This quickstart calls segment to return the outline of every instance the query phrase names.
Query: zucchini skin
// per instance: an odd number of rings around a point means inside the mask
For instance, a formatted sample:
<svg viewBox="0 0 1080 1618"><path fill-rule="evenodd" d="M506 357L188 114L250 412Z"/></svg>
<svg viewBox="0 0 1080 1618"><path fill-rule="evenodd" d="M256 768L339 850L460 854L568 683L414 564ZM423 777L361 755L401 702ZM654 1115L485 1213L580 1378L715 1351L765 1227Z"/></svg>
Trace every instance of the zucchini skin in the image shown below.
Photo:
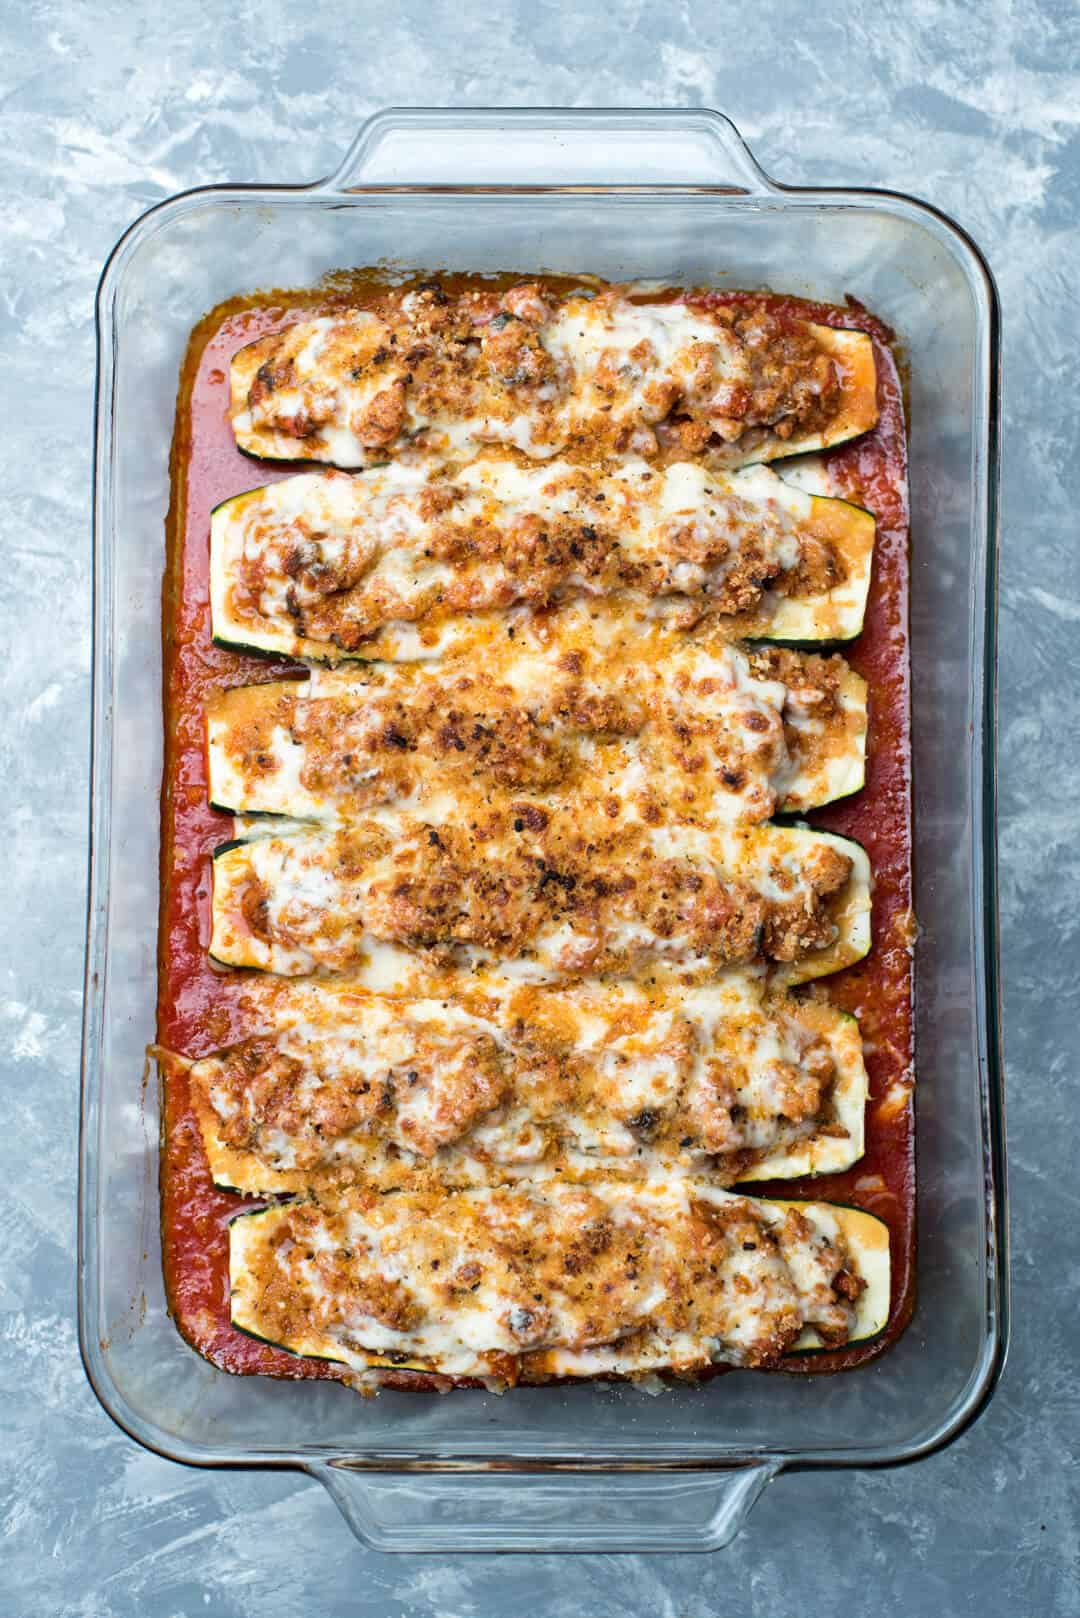
<svg viewBox="0 0 1080 1618"><path fill-rule="evenodd" d="M801 638L792 638L781 635L771 636L766 633L754 632L754 641L793 650L812 652L827 648L848 646L858 639L862 632L862 625L850 634L812 640Z"/></svg>
<svg viewBox="0 0 1080 1618"><path fill-rule="evenodd" d="M262 810L250 810L232 805L224 804L216 800L209 800L209 807L221 813L234 817L241 816L262 821L292 821L299 818L284 811ZM228 848L250 840L246 838L236 838L225 844L219 845L211 852L214 858L218 851L224 852ZM323 823L311 821L313 829Z"/></svg>
<svg viewBox="0 0 1080 1618"><path fill-rule="evenodd" d="M220 649L238 654L266 658L280 658L282 654L271 650L240 641L236 641L214 634L212 638L212 644Z"/></svg>
<svg viewBox="0 0 1080 1618"><path fill-rule="evenodd" d="M323 1363L344 1366L345 1362L330 1355L307 1351L296 1350L283 1342L263 1336L247 1326L241 1324L230 1316L233 1329L253 1341L286 1353L296 1360L317 1360Z"/></svg>
<svg viewBox="0 0 1080 1618"><path fill-rule="evenodd" d="M237 848L247 846L248 839L235 837L218 844L211 852L211 858L214 862L220 857Z"/></svg>
<svg viewBox="0 0 1080 1618"><path fill-rule="evenodd" d="M234 447L240 455L264 471L280 466L294 467L306 471L324 470L328 463L324 461L307 459L301 457L286 459L273 456L262 456L242 445L234 438ZM211 514L230 502L226 500L219 503L217 507L211 508ZM233 495L230 499L240 498ZM244 352L238 349L237 353Z"/></svg>
<svg viewBox="0 0 1080 1618"><path fill-rule="evenodd" d="M315 658L309 655L302 655L275 648L263 647L239 640L232 640L215 633L211 636L211 643L219 649L247 656L254 656L278 662L285 660L295 663L303 661L309 667L325 667L347 662L366 663L375 663L383 660L374 655L370 655L360 652L346 652L335 649L333 658ZM807 644L820 645L825 643L818 642Z"/></svg>

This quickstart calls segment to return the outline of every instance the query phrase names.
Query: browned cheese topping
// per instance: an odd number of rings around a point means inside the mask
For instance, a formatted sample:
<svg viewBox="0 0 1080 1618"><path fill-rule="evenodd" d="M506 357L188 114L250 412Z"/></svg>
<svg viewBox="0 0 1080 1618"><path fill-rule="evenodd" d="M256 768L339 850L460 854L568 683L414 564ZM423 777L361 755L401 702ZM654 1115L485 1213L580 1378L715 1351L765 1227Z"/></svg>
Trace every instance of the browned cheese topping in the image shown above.
<svg viewBox="0 0 1080 1618"><path fill-rule="evenodd" d="M536 1172L539 1165L575 1173L621 1170L646 1175L657 1165L708 1165L719 1183L732 1183L758 1160L813 1133L817 1139L847 1137L847 1126L831 1104L838 1059L844 1066L846 1114L861 1103L865 1083L850 1022L826 1007L766 998L736 978L667 1006L626 990L602 995L523 988L470 1010L455 1001L415 1000L405 1005L383 996L354 994L305 1007L301 1022L253 1037L194 1065L192 1076L215 1141L246 1160L222 1162L221 1174L249 1190L289 1188L362 1174L388 1185L430 1163L451 1183L479 1183Z"/></svg>
<svg viewBox="0 0 1080 1618"><path fill-rule="evenodd" d="M278 1342L321 1342L338 1356L362 1365L371 1354L466 1374L496 1374L508 1382L608 1370L645 1371L658 1364L692 1372L718 1360L750 1366L774 1365L808 1325L827 1343L847 1340L862 1287L839 1233L827 1235L800 1209L758 1203L682 1179L634 1191L598 1180L592 1187L555 1184L446 1194L352 1192L326 1205L313 1201L275 1210L243 1232L258 1326Z"/></svg>
<svg viewBox="0 0 1080 1618"><path fill-rule="evenodd" d="M708 825L731 819L760 823L791 796L799 807L830 796L830 766L851 758L865 709L846 699L853 679L844 661L777 649L750 654L666 634L651 648L643 635L622 657L566 649L535 657L498 635L484 657L459 657L439 665L377 665L312 679L225 691L209 704L212 792L216 801L237 810L271 812L318 819L354 818L384 804L460 812L499 791L541 797L548 807L600 798L609 819L663 812L664 818Z"/></svg>
<svg viewBox="0 0 1080 1618"><path fill-rule="evenodd" d="M864 587L874 521L845 502L806 495L762 465L725 474L684 461L656 471L640 458L602 472L559 460L537 465L503 453L471 462L450 476L428 457L351 475L338 471L306 473L256 489L223 504L214 514L212 529L215 629L222 637L332 660L361 652L380 655L411 626L429 650L450 625L477 614L544 612L566 603L608 602L614 612L633 607L684 631L705 619L739 633L756 633L801 613L819 615L826 634L841 609L855 610Z"/></svg>
<svg viewBox="0 0 1080 1618"><path fill-rule="evenodd" d="M658 959L716 968L765 960L790 962L832 942L837 933L829 901L847 886L852 858L824 839L803 840L770 828L715 834L664 825L662 811L629 824L582 812L553 813L525 798L494 807L466 823L430 825L399 816L391 827L370 819L336 831L256 840L217 861L215 899L239 934L264 947L271 970L310 971L315 964L340 970L366 957L372 938L422 951L464 947L501 960L528 954L556 975L635 974Z"/></svg>
<svg viewBox="0 0 1080 1618"><path fill-rule="evenodd" d="M326 311L259 338L232 357L231 420L239 448L262 458L325 463L222 501L210 519L210 609L215 643L306 661L309 675L218 692L207 705L210 799L237 816L234 838L214 854L211 953L218 966L256 969L234 983L247 1037L183 1067L215 1183L276 1201L230 1225L233 1322L267 1341L345 1363L362 1381L390 1368L496 1384L778 1365L784 1354L866 1338L888 1314L888 1230L860 1210L748 1197L730 1186L847 1169L863 1152L867 1079L857 1022L800 986L862 958L870 946L871 872L862 848L801 823L765 824L856 791L864 779L867 686L841 658L790 649L858 635L869 589L875 519L841 498L805 455L866 432L878 419L871 337L802 320L768 300L595 284L566 294L532 281L506 289L475 284L453 293L434 282L388 289L361 308L328 295ZM786 480L764 463L803 454Z"/></svg>
<svg viewBox="0 0 1080 1618"><path fill-rule="evenodd" d="M503 293L472 290L449 296L436 285L388 293L369 308L297 323L242 349L234 362L233 417L239 441L258 453L363 466L416 445L466 456L485 443L511 443L539 458L562 452L583 459L633 454L660 461L737 450L743 462L765 443L781 454L787 444L828 432L861 382L866 363L858 333L836 333L753 302L724 307L698 295L647 301L630 289L611 287L558 297L531 283Z"/></svg>

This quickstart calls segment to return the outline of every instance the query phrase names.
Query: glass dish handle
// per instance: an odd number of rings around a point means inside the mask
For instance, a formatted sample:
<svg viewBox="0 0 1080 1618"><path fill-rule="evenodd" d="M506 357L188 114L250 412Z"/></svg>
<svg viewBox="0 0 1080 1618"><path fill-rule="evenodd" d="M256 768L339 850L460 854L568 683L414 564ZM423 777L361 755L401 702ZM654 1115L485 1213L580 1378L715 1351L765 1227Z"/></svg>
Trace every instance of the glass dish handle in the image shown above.
<svg viewBox="0 0 1080 1618"><path fill-rule="evenodd" d="M382 111L365 122L337 171L313 189L336 194L393 187L564 187L672 185L735 195L769 195L780 190L759 166L733 122L721 114L704 109L400 109Z"/></svg>
<svg viewBox="0 0 1080 1618"><path fill-rule="evenodd" d="M357 1539L374 1550L415 1554L429 1552L699 1552L720 1549L736 1536L766 1484L782 1470L780 1462L761 1461L709 1472L563 1474L543 1471L509 1476L504 1472L380 1472L342 1461L310 1462L305 1469L327 1488Z"/></svg>

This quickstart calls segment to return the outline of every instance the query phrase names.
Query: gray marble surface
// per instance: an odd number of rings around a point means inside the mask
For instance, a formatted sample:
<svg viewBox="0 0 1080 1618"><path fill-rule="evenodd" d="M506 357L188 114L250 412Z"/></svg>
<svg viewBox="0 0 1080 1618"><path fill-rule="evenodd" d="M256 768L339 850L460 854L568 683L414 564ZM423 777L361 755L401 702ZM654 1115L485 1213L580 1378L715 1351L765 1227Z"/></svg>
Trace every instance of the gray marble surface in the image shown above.
<svg viewBox="0 0 1080 1618"><path fill-rule="evenodd" d="M254 1618L265 1611L370 1614L375 1618L495 1618L531 1610L562 1618L737 1618L822 1609L896 1613L1080 1614L1078 1443L1075 1192L1080 744L1075 717L1080 692L1075 353L1080 327L1074 282L1080 237L1080 23L1073 0L879 0L874 6L710 3L647 8L639 0L511 1L497 14L463 0L402 0L398 6L169 3L0 4L0 327L3 337L0 525L13 576L0 596L5 822L0 1000L5 1121L0 1146L0 1611L8 1618ZM1015 1330L1010 1364L990 1412L944 1454L897 1472L786 1477L765 1496L736 1545L712 1557L400 1559L359 1549L320 1487L294 1476L189 1471L139 1450L102 1413L83 1378L74 1327L74 1199L90 631L89 497L94 284L111 243L142 210L174 191L209 180L310 179L332 168L360 120L381 103L422 104L705 104L732 114L769 170L788 180L875 184L920 193L962 220L988 252L1001 288L1007 342L1001 693L1003 959L1011 1118Z"/></svg>

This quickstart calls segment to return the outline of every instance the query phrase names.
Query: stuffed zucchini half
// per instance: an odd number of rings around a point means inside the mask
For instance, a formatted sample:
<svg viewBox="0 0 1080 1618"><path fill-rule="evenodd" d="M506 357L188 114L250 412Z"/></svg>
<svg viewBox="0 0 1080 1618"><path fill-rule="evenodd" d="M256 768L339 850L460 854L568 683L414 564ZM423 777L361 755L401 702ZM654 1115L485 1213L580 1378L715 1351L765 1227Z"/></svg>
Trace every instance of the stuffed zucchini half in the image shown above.
<svg viewBox="0 0 1080 1618"><path fill-rule="evenodd" d="M679 1178L638 1187L597 1179L587 1184L546 1183L455 1192L380 1192L357 1188L336 1197L282 1204L236 1218L230 1226L231 1319L240 1330L295 1352L340 1361L359 1373L393 1367L514 1384L562 1377L633 1376L669 1369L690 1376L718 1364L767 1369L782 1362L784 1354L863 1341L883 1329L889 1310L889 1238L885 1224L860 1210L814 1202L777 1202L725 1192L704 1181Z"/></svg>
<svg viewBox="0 0 1080 1618"><path fill-rule="evenodd" d="M766 826L707 832L694 826L608 820L583 814L582 805L554 815L530 800L506 798L477 819L430 823L387 810L343 827L227 844L214 855L211 953L221 964L252 967L293 977L321 970L384 975L381 953L387 946L410 952L412 985L431 980L433 970L470 970L492 962L511 974L540 981L575 980L591 976L641 977L672 972L701 981L730 966L775 966L788 983L803 982L860 960L869 947L870 873L865 851L848 840L802 827Z"/></svg>
<svg viewBox="0 0 1080 1618"><path fill-rule="evenodd" d="M865 333L828 327L773 312L765 300L719 308L709 295L641 303L624 287L560 298L533 284L501 293L485 289L448 297L435 287L388 294L373 308L348 310L295 323L239 349L231 366L231 419L239 448L256 456L360 468L421 453L453 462L466 462L493 445L512 446L531 459L546 461L569 450L583 451L591 461L631 454L682 460L708 453L739 465L820 449L868 431L877 421L876 374L872 341Z"/></svg>
<svg viewBox="0 0 1080 1618"><path fill-rule="evenodd" d="M457 1187L600 1173L639 1180L662 1173L699 1172L715 1184L841 1171L862 1156L867 1082L857 1022L831 1006L768 995L755 977L731 973L724 981L658 1000L629 985L595 985L561 991L488 987L481 997L403 1000L351 990L294 991L279 1008L288 1021L188 1066L191 1092L215 1182L252 1194L291 1192L357 1178L388 1188L436 1175L440 1184Z"/></svg>
<svg viewBox="0 0 1080 1618"><path fill-rule="evenodd" d="M425 812L450 794L461 812L470 797L504 789L537 797L548 809L601 792L628 813L647 795L701 824L767 820L775 811L800 812L860 789L863 781L867 716L865 682L841 660L775 648L748 654L730 646L659 635L606 658L594 647L588 661L569 651L569 638L556 635L542 651L515 650L502 634L484 656L435 664L366 665L214 693L207 705L209 792L215 806L238 814L262 813L323 822L354 818L384 804Z"/></svg>
<svg viewBox="0 0 1080 1618"><path fill-rule="evenodd" d="M834 403L826 419L816 428L808 424L788 434L766 423L746 430L733 444L717 446L709 453L716 464L737 466L819 452L859 436L875 427L878 419L876 365L871 337L861 331L811 324L807 327L814 343L833 363L837 386Z"/></svg>
<svg viewBox="0 0 1080 1618"><path fill-rule="evenodd" d="M221 644L332 662L352 657L400 660L440 654L473 637L475 616L547 611L568 601L602 605L620 616L636 611L687 628L706 617L729 623L732 633L783 641L844 641L860 633L865 608L875 533L874 517L846 501L805 494L760 465L736 473L708 472L700 463L680 462L658 470L638 458L605 473L559 461L539 465L490 456L451 474L431 462L395 463L357 477L338 472L301 474L226 500L212 514L210 589L214 638Z"/></svg>

